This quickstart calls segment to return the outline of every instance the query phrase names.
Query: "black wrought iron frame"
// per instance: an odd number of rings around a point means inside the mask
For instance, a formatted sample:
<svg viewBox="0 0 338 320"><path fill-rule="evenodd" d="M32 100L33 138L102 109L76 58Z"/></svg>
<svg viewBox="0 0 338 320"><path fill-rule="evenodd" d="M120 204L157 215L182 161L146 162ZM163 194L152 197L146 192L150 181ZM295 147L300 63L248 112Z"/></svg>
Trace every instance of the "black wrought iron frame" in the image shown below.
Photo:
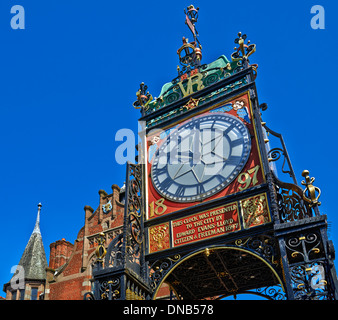
<svg viewBox="0 0 338 320"><path fill-rule="evenodd" d="M234 81L239 78L245 76L249 83L230 93L165 122L160 125L169 125L194 112L199 112L211 105L227 99L249 90L254 114L258 142L261 152L261 157L266 179L266 183L246 193L238 194L239 197L250 196L263 191L269 194L272 223L263 226L252 228L188 246L183 246L152 254L146 254L146 229L159 222L161 218L145 221L145 174L143 164L127 164L126 193L123 233L113 240L108 247L104 262L98 261L93 271L94 286L92 292L85 295L85 299L155 299L158 288L177 266L199 252L214 250L221 247L236 250L243 250L262 260L280 280L270 286L263 286L258 283L256 289L221 293L217 298L249 292L270 299L337 299L337 277L333 262L335 254L332 242L328 241L326 216L319 213L318 204L310 205L304 198L303 190L299 187L282 136L268 128L261 118L261 111L256 92L254 69L248 65L242 71L201 90L147 116L143 116L140 120L147 120L165 113L188 101L191 97L198 98ZM290 175L294 183L286 183L277 179L269 163L278 160L283 156L282 172ZM267 150L265 133L269 133L280 139L282 148L276 147ZM198 210L229 201L225 198L199 205ZM186 214L184 211L173 214L177 217ZM288 163L288 170L283 166Z"/></svg>

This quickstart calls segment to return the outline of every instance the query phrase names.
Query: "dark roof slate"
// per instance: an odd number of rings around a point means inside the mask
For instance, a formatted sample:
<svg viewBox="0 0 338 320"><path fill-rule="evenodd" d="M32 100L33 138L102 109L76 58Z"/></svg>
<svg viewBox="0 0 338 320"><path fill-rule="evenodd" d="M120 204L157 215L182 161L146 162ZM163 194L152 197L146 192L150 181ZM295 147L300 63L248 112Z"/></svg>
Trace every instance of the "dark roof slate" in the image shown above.
<svg viewBox="0 0 338 320"><path fill-rule="evenodd" d="M23 267L25 271L24 279L33 280L42 280L46 279L46 273L47 261L40 230L40 217L41 203L38 206L38 212L35 226L33 231L27 244L23 254L20 260L19 265Z"/></svg>

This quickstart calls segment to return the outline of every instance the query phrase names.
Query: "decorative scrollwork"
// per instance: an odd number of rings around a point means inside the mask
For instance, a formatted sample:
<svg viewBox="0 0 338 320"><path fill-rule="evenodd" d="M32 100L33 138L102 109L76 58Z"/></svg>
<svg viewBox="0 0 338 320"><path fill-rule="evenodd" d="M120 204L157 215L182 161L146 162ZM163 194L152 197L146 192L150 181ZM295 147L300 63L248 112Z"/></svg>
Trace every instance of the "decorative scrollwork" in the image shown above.
<svg viewBox="0 0 338 320"><path fill-rule="evenodd" d="M271 287L267 287L259 288L255 290L258 294L267 298L271 300L286 300L286 296L285 293L280 285L278 285Z"/></svg>
<svg viewBox="0 0 338 320"><path fill-rule="evenodd" d="M95 300L95 298L92 292L86 292L84 295L84 300Z"/></svg>
<svg viewBox="0 0 338 320"><path fill-rule="evenodd" d="M276 161L280 159L280 158L284 153L284 151L282 149L278 148L273 148L275 149L271 149L268 153L268 159L271 163L271 161ZM283 165L284 167L285 159L284 161Z"/></svg>
<svg viewBox="0 0 338 320"><path fill-rule="evenodd" d="M122 248L123 238L123 234L119 234L112 240L108 247L106 256L105 257L105 266L106 268L111 267L117 267L122 265L123 261Z"/></svg>
<svg viewBox="0 0 338 320"><path fill-rule="evenodd" d="M296 300L329 300L333 299L333 297L328 290L325 270L323 262L311 262L313 263L302 265L297 265L290 268L290 272L292 284L294 295Z"/></svg>
<svg viewBox="0 0 338 320"><path fill-rule="evenodd" d="M292 236L286 239L285 245L287 249L288 258L291 263L303 261L308 263L314 254L316 258L319 258L318 254L323 253L321 242L321 239L316 232L313 232L302 235Z"/></svg>
<svg viewBox="0 0 338 320"><path fill-rule="evenodd" d="M126 261L133 265L137 264L139 268L140 262L141 250L140 246L143 241L142 218L143 220L142 199L141 193L142 183L142 166L140 165L128 163L127 170L127 174L126 191L127 197L125 207L125 211L124 222L126 234L124 235L125 247Z"/></svg>
<svg viewBox="0 0 338 320"><path fill-rule="evenodd" d="M307 203L303 199L303 190L295 184L280 182L275 176L275 184L277 193L277 197L279 214L279 218L281 223L296 221L309 217L313 217L313 212Z"/></svg>
<svg viewBox="0 0 338 320"><path fill-rule="evenodd" d="M276 239L270 236L266 235L258 235L260 236L250 237L244 240L243 239L239 239L235 241L235 245L239 247L241 247L249 249L255 252L273 264L277 264L278 263L275 259L276 255Z"/></svg>
<svg viewBox="0 0 338 320"><path fill-rule="evenodd" d="M268 160L271 161L276 161L280 159L282 155L284 160L283 159L282 171L283 173L287 173L293 179L293 183L297 185L297 180L289 157L283 137L281 134L274 131L267 127L266 123L264 121L262 124L268 136L271 134L273 136L279 139L281 147L283 148L274 148L268 151ZM286 162L289 169L285 171L285 168ZM265 142L269 142L269 138L268 140L267 138Z"/></svg>
<svg viewBox="0 0 338 320"><path fill-rule="evenodd" d="M268 153L268 160L269 162L273 162L278 161L283 155L283 162L282 167L281 169L283 173L288 174L291 178L293 174L291 167L289 170L284 169L287 162L288 157L286 151L280 148L272 148Z"/></svg>
<svg viewBox="0 0 338 320"><path fill-rule="evenodd" d="M128 219L129 229L132 236L133 240L139 244L141 244L143 240L142 235L142 229L139 218L133 213L130 213Z"/></svg>
<svg viewBox="0 0 338 320"><path fill-rule="evenodd" d="M120 286L120 282L119 278L114 278L110 280L106 280L101 282L99 287L100 295L101 300L115 300L119 299L120 295L120 290L121 292Z"/></svg>
<svg viewBox="0 0 338 320"><path fill-rule="evenodd" d="M150 268L150 285L152 289L155 289L159 283L167 273L173 265L177 263L181 258L181 257L178 253L177 255L170 257L168 257L162 260L158 260L153 263Z"/></svg>

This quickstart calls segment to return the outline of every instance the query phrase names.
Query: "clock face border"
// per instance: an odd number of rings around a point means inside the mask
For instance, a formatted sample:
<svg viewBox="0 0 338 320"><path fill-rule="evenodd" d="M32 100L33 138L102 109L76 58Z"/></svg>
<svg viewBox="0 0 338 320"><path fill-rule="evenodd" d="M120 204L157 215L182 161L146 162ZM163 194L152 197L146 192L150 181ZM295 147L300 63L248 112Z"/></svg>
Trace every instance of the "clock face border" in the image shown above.
<svg viewBox="0 0 338 320"><path fill-rule="evenodd" d="M206 113L195 116L183 122L168 135L162 142L154 154L151 166L151 182L158 193L166 199L178 203L190 203L207 199L226 188L239 174L248 160L251 149L251 139L249 130L241 120L230 114L221 112L215 113ZM186 129L194 129L196 123L213 122L212 126L223 126L219 124L226 123L225 130L226 137L223 133L218 142L224 144L225 140L228 142L230 149L229 159L235 159L233 164L227 166L234 166L226 176L219 174L220 178L211 177L205 181L198 181L198 174L196 177L196 183L189 186L174 181L169 175L168 164L164 165L166 169L167 178L170 184L174 184L175 194L169 191L171 186L164 190L162 186L163 180L160 182L155 171L159 171L158 166L159 157L165 155L165 150L171 139L180 135L180 133ZM240 140L243 147L240 155L234 156L232 153L236 147L234 141ZM197 175L193 169L198 165L202 167L202 164L196 164L192 166L183 174L192 176ZM205 191L204 186L209 182L216 179L220 181L210 189ZM194 189L195 194L185 196L184 192L186 188ZM237 135L235 140L231 140L230 133ZM201 180L204 175L206 165L205 164L201 176ZM222 166L222 173L226 166L226 162ZM178 195L179 191L183 191L183 195ZM184 167L180 164L174 164L178 166ZM203 154L199 160L202 161ZM198 192L203 189L205 192Z"/></svg>
<svg viewBox="0 0 338 320"><path fill-rule="evenodd" d="M161 218L165 216L169 219L172 214L178 211L189 209L190 207L225 197L230 197L239 193L245 192L265 183L265 172L261 156L261 147L258 141L256 125L256 121L253 115L253 108L251 102L249 90L241 93L193 114L175 122L163 126L160 130L152 129L147 133L145 143L145 157L146 161L145 166L146 169L145 174L146 180L145 184L146 190L145 194L146 212L146 221L152 220L156 218ZM183 202L179 203L167 199L158 193L151 181L151 164L153 159L153 155L169 133L176 128L182 123L198 115L216 112L220 111L231 114L243 121L249 130L251 138L251 149L247 163L239 174L229 185L219 192L201 201L191 202ZM234 104L237 100L244 100L246 112L239 114L244 108L237 110L233 108L229 108L230 103ZM245 177L250 177L251 181L245 179Z"/></svg>

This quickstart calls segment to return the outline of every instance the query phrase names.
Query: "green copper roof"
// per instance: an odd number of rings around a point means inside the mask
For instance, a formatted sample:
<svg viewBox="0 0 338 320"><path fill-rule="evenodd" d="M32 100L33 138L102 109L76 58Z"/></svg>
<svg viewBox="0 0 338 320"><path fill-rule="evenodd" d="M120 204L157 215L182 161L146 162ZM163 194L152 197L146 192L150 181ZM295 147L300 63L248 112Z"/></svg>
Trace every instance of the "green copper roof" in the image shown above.
<svg viewBox="0 0 338 320"><path fill-rule="evenodd" d="M211 85L223 79L228 77L241 70L241 64L236 61L231 62L223 55L216 60L208 64L202 65L198 70L196 69L186 73L178 77L172 81L164 84L162 87L160 94L158 98L149 102L149 104L145 110L145 115L149 114L179 100L184 97Z"/></svg>

